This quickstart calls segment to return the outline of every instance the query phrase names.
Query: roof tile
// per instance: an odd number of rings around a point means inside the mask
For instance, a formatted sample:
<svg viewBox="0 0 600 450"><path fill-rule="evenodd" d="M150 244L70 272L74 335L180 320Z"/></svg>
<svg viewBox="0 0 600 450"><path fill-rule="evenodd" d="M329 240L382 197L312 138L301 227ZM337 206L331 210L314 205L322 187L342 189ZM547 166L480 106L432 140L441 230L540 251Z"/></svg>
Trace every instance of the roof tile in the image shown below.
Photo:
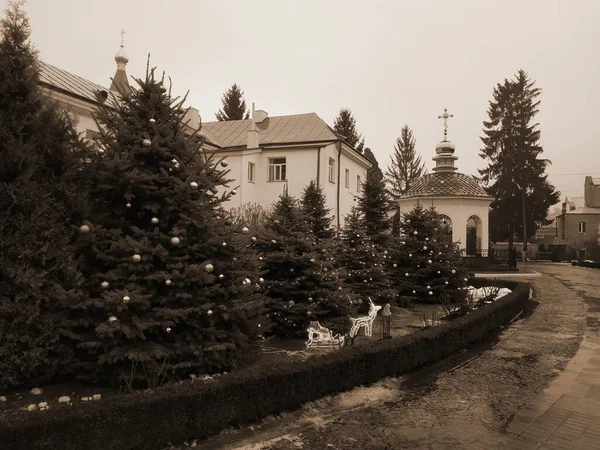
<svg viewBox="0 0 600 450"><path fill-rule="evenodd" d="M490 197L474 177L459 173L454 173L444 172L442 173L434 173L423 176L416 180L405 195L401 198L410 197L433 196L458 196L481 197Z"/></svg>

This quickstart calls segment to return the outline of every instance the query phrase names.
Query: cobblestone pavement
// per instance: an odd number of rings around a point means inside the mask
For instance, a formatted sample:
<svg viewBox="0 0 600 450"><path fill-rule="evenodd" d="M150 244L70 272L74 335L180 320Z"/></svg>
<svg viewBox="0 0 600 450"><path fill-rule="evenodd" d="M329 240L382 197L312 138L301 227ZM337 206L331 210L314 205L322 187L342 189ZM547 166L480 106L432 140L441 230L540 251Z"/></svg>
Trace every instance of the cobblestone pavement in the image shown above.
<svg viewBox="0 0 600 450"><path fill-rule="evenodd" d="M593 383L567 394L557 392L551 381L567 368L561 377L574 373L570 361L577 352L586 328L586 308L599 302L600 282L589 280L591 276L600 277L600 271L557 264L537 264L529 267L544 274L530 280L534 287L534 300L530 309L509 327L487 341L435 364L397 379L387 379L368 387L362 387L308 404L296 411L268 418L250 427L229 430L196 446L200 449L276 450L305 449L451 449L554 448L559 439L572 438L577 432L582 438L594 437L595 418L591 411L600 392ZM578 380L582 382L597 373L591 370L581 371ZM587 335L593 327L593 320L588 318ZM596 360L584 357L591 366ZM581 397L586 398L585 408Z"/></svg>
<svg viewBox="0 0 600 450"><path fill-rule="evenodd" d="M600 309L600 270L585 268L574 268L567 270L566 266L554 265L540 265L535 268L559 280L583 298L586 304L586 328L583 340L577 353L560 376L553 381L551 385L520 410L506 431L517 436L504 448L508 450L532 449L557 450L567 449L596 450L600 448L600 336L598 316Z"/></svg>

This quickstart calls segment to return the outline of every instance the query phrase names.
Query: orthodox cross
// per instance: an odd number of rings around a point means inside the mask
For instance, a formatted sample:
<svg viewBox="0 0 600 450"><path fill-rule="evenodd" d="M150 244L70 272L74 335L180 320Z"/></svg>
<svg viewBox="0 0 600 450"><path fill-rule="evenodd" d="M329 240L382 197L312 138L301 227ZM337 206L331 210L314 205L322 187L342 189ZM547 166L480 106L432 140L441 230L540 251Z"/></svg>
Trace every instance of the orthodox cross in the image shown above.
<svg viewBox="0 0 600 450"><path fill-rule="evenodd" d="M447 131L448 127L447 122L448 118L450 118L454 117L454 115L448 113L446 107L443 114L438 116L439 119L443 119L444 129L444 140L447 140Z"/></svg>
<svg viewBox="0 0 600 450"><path fill-rule="evenodd" d="M125 46L124 45L124 35L126 32L127 31L123 30L120 32L121 36L121 47Z"/></svg>

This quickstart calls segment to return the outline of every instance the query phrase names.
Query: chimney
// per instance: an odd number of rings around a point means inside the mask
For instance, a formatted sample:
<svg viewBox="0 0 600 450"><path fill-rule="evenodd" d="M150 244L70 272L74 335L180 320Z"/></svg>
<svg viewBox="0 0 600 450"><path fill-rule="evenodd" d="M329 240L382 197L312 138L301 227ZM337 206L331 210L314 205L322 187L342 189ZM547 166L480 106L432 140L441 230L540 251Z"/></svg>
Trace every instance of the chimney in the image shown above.
<svg viewBox="0 0 600 450"><path fill-rule="evenodd" d="M199 110L191 107L187 109L187 110L183 120L183 124L187 122L187 126L193 129L193 130L197 130L199 128L200 124L200 119Z"/></svg>
<svg viewBox="0 0 600 450"><path fill-rule="evenodd" d="M247 142L247 149L255 149L259 148L259 132L256 126L257 113L264 112L255 110L255 104L253 101L252 106L252 111L251 122L250 127L248 131Z"/></svg>

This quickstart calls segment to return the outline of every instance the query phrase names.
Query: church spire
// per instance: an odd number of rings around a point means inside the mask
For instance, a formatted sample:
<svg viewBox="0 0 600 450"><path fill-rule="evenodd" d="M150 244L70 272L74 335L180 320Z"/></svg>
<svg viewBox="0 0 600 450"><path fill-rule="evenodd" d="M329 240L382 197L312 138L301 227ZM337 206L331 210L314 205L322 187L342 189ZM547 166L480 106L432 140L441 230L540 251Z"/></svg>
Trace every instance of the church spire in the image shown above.
<svg viewBox="0 0 600 450"><path fill-rule="evenodd" d="M438 116L438 119L443 119L444 127L444 138L436 147L436 155L432 158L436 163L436 167L432 168L435 173L446 172L454 172L458 168L454 166L454 162L459 158L454 155L455 148L454 144L447 140L447 133L448 127L447 120L455 116L448 113L447 109L444 109L444 113Z"/></svg>
<svg viewBox="0 0 600 450"><path fill-rule="evenodd" d="M126 67L129 59L124 49L124 38L125 30L122 30L120 34L121 34L121 45L119 51L115 55L114 59L117 64L117 70L113 78L111 83L110 90L121 94L125 94L131 92L131 88L129 84L128 79L126 72Z"/></svg>

